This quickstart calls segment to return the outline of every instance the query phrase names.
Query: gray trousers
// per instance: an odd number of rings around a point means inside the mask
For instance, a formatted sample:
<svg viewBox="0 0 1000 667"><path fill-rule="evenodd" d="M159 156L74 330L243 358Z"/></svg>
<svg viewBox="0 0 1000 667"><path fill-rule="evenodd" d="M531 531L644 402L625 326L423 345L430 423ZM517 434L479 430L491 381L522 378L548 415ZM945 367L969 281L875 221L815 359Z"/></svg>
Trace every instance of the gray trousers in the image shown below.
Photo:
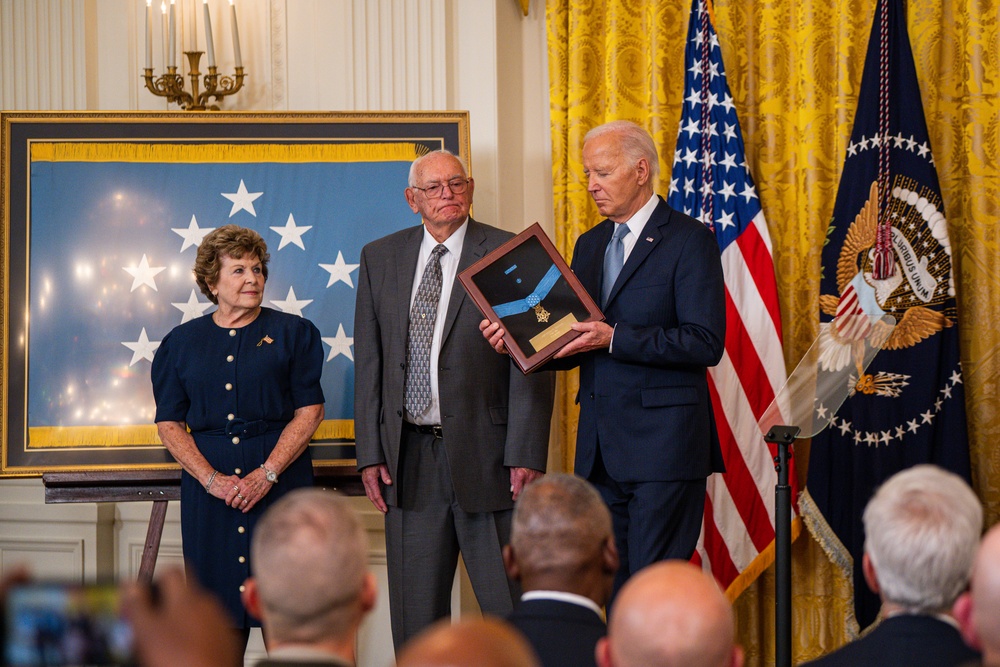
<svg viewBox="0 0 1000 667"><path fill-rule="evenodd" d="M401 453L396 479L399 507L389 506L385 519L390 611L394 648L398 652L404 643L432 623L451 614L451 594L458 557L461 551L478 603L484 613L504 617L512 611L514 602L520 595L519 587L507 579L502 560L501 547L509 542L512 510L468 514L458 506L451 479L451 472L444 441L429 434L419 434L404 429L401 438Z"/></svg>

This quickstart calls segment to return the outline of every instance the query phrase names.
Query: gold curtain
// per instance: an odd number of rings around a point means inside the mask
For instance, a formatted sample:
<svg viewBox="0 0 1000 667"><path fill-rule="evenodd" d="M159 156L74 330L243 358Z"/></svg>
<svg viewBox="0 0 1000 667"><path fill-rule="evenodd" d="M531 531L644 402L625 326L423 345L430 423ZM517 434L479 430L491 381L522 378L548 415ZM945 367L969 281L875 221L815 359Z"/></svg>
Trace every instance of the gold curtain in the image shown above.
<svg viewBox="0 0 1000 667"><path fill-rule="evenodd" d="M770 229L782 311L786 366L793 368L817 333L821 253L852 125L876 0L715 0L715 21L729 83L740 118L748 159ZM1000 0L958 0L947 3L909 2L907 20L927 122L949 222L956 274L974 487L985 504L988 525L1000 520L1000 449L989 446L1000 438L997 384L1000 377L1000 219ZM662 151L659 192L666 193L682 101L685 39L691 3L682 0L547 0L556 237L557 247L569 258L577 237L600 219L588 195L580 161L583 135L592 127L608 120L630 119L646 126ZM816 543L805 532L793 547L793 658L796 663L824 654L849 640L845 617L851 604L849 584L832 566ZM751 665L774 664L773 570L768 571L736 601L739 636ZM576 377L562 379L557 406L566 443L576 441ZM808 444L797 445L798 477L803 485L808 462ZM572 450L564 464L572 469Z"/></svg>

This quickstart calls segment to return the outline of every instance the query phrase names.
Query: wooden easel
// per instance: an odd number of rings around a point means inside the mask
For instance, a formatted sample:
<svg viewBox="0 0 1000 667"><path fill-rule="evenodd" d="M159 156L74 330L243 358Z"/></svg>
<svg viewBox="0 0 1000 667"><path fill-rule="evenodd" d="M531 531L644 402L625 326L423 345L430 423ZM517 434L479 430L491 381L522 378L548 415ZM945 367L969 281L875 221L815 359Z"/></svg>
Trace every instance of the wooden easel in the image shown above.
<svg viewBox="0 0 1000 667"><path fill-rule="evenodd" d="M138 575L138 582L151 582L161 540L168 502L180 499L180 470L147 471L126 470L122 471L79 472L50 472L42 475L46 503L123 502L152 501L152 508ZM346 495L364 495L364 488L359 475L353 467L336 466L328 467L315 467L316 485L337 490Z"/></svg>
<svg viewBox="0 0 1000 667"><path fill-rule="evenodd" d="M177 470L155 471L132 471L73 472L53 472L43 474L42 478L45 489L45 503L119 502L152 501L153 505L148 526L146 539L140 563L138 579L141 583L151 581L159 548L169 500L179 500L181 471Z"/></svg>

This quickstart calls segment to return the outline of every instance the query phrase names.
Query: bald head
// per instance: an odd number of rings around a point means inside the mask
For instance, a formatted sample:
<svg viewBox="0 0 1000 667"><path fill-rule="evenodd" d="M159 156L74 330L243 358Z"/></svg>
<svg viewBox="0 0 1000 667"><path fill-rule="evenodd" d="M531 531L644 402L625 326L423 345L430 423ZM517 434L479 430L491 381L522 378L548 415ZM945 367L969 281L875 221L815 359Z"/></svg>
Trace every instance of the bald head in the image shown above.
<svg viewBox="0 0 1000 667"><path fill-rule="evenodd" d="M539 667L539 662L525 638L505 622L491 617L452 624L448 619L437 622L405 645L398 658L397 667Z"/></svg>
<svg viewBox="0 0 1000 667"><path fill-rule="evenodd" d="M975 559L971 580L971 591L956 603L956 615L959 619L966 642L982 651L984 665L1000 665L1000 526L994 526L983 539Z"/></svg>
<svg viewBox="0 0 1000 667"><path fill-rule="evenodd" d="M680 561L664 561L648 566L632 577L621 590L615 602L608 624L608 637L597 645L598 659L602 667L647 667L654 664L663 667L729 667L742 665L742 651L735 643L735 629L731 605L722 593L714 579L689 563Z"/></svg>

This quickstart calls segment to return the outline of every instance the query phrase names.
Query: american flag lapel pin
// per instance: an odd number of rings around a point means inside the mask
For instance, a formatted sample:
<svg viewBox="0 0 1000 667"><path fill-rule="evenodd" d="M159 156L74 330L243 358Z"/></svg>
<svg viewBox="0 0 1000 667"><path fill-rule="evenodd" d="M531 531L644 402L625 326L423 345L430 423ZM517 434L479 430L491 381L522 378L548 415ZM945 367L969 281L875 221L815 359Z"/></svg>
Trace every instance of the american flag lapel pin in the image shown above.
<svg viewBox="0 0 1000 667"><path fill-rule="evenodd" d="M266 335L257 343L257 347L259 347L264 343L271 344L275 341L268 335Z"/></svg>

